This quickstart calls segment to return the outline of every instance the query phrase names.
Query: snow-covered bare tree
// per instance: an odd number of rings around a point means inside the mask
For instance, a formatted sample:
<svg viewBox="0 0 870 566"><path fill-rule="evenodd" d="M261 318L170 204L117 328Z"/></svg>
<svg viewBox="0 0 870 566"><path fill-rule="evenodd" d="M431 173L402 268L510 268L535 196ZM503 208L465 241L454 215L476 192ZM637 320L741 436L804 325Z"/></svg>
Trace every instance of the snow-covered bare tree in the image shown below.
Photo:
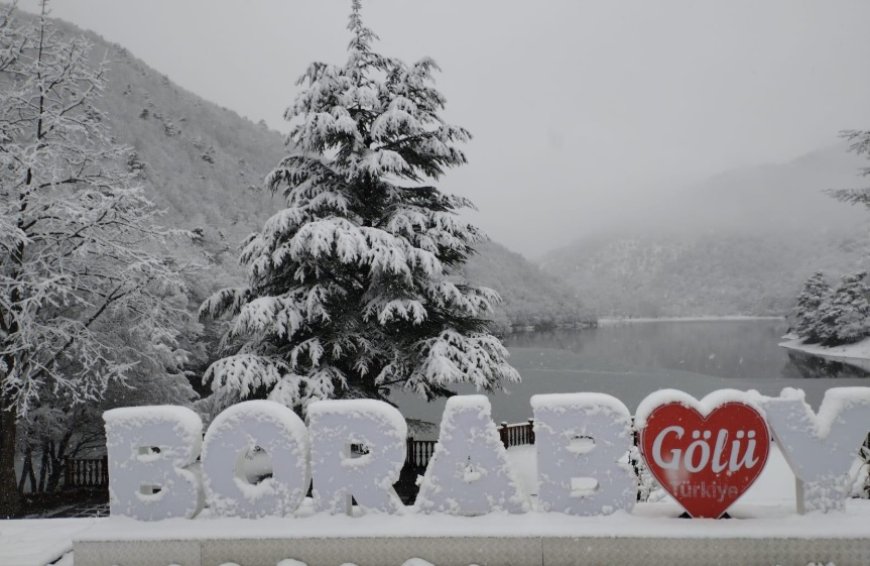
<svg viewBox="0 0 870 566"><path fill-rule="evenodd" d="M439 115L446 101L433 84L434 61L427 58L410 65L372 50L376 35L362 23L358 0L353 5L348 27L351 33L346 64L337 66L314 62L298 83L305 86L285 115L292 128L287 143L292 152L266 177L269 189L283 194L287 205L246 241L241 257L250 279L247 288L221 290L203 304L202 313L210 316L231 315L234 319L225 341L230 355L212 364L205 376L225 404L252 397L267 397L299 409L312 400L333 397L385 398L397 386L429 398L448 394L451 387L466 382L482 390L495 390L520 377L506 361L506 348L489 331L485 318L499 297L489 289L470 286L459 276L458 269L484 236L478 229L458 218L457 211L472 204L463 198L442 193L434 184L446 169L467 162L457 144L471 138L465 129L447 124Z"/></svg>
<svg viewBox="0 0 870 566"><path fill-rule="evenodd" d="M124 385L134 378L137 370L158 368L183 391L185 375L165 361L185 356L179 345L179 333L186 323L183 284L174 265L160 254L159 242L171 234L153 225L155 210L126 168L130 150L113 142L95 103L103 88L105 67L89 61L89 44L82 38L66 38L52 26L43 2L41 18L16 19L11 8L0 15L0 399L3 403L0 424L0 517L15 512L19 499L13 463L17 427L38 411L49 415L49 407L70 415L83 404L99 402L109 387Z"/></svg>

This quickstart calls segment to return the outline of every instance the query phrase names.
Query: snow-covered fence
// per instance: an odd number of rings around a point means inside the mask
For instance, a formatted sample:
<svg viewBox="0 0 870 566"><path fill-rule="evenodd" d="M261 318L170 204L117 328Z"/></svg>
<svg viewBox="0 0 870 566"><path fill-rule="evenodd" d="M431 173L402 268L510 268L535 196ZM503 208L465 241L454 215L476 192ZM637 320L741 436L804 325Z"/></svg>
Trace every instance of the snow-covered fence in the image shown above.
<svg viewBox="0 0 870 566"><path fill-rule="evenodd" d="M93 459L75 459L69 458L65 460L64 489L107 489L109 481L108 474L108 460L106 455L101 458Z"/></svg>
<svg viewBox="0 0 870 566"><path fill-rule="evenodd" d="M527 422L510 424L502 422L498 429L500 438L506 449L513 446L534 444L535 440L533 425L533 419L529 419ZM407 443L406 467L422 470L426 468L437 444L437 440L419 440L409 437Z"/></svg>
<svg viewBox="0 0 870 566"><path fill-rule="evenodd" d="M502 442L507 449L513 446L535 444L534 424L534 420L530 419L525 423L508 424L507 422L502 422L498 430Z"/></svg>
<svg viewBox="0 0 870 566"><path fill-rule="evenodd" d="M407 445L406 466L414 468L425 469L434 452L437 441L431 440L417 440L413 438L408 438Z"/></svg>
<svg viewBox="0 0 870 566"><path fill-rule="evenodd" d="M400 498L407 504L411 504L415 501L419 488L417 484L418 476L423 475L434 452L437 441L433 440L419 440L409 437L407 441L405 462L401 471L399 481L394 487Z"/></svg>

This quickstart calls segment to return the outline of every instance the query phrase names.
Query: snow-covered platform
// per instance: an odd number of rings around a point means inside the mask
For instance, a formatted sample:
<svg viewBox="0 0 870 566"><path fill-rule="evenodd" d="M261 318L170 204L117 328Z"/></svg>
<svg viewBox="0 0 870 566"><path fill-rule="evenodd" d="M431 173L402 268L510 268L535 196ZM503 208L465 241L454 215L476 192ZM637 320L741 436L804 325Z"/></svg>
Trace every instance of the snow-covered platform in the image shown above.
<svg viewBox="0 0 870 566"><path fill-rule="evenodd" d="M125 519L104 519L74 539L75 566L148 565L219 566L229 562L245 566L274 566L283 559L294 559L312 566L336 566L348 562L361 566L400 566L411 557L421 558L439 566L563 564L719 564L798 565L834 563L838 566L870 564L870 500L850 500L845 513L800 516L781 506L734 505L731 519L716 520L680 519L676 503L640 503L632 514L620 513L611 516L583 518L551 513L531 513L520 515L491 515L469 518L429 515L347 517L315 514L287 519L220 519L170 520L146 523Z"/></svg>

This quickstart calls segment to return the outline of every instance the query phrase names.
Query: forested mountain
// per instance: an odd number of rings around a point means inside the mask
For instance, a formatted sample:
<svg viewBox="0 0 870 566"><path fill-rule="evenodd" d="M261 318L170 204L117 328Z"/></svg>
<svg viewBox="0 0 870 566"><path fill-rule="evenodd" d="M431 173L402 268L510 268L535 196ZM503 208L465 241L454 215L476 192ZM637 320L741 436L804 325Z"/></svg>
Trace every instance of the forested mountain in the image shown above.
<svg viewBox="0 0 870 566"><path fill-rule="evenodd" d="M162 222L168 226L193 231L196 237L180 241L176 254L182 262L196 262L203 271L193 279L201 284L195 290L197 300L220 284L231 284L242 275L237 260L239 242L278 209L279 202L262 189L262 179L284 153L283 139L280 134L209 102L175 85L165 76L147 66L122 47L108 43L91 33L84 32L94 44L91 55L94 62L105 57L109 61L108 84L100 103L108 117L112 131L117 140L135 148L135 158L128 164L131 170L138 170L149 195L165 212ZM71 25L61 24L64 30L82 33Z"/></svg>
<svg viewBox="0 0 870 566"><path fill-rule="evenodd" d="M548 254L542 261L543 269L566 281L584 302L605 316L781 315L791 308L803 282L815 271L823 271L832 277L866 268L870 240L865 223L868 216L865 210L840 203L823 193L823 189L859 186L862 181L856 175L861 162L841 144L802 157L790 163L732 171L663 198L627 206L626 218L616 220L628 227L585 238Z"/></svg>
<svg viewBox="0 0 870 566"><path fill-rule="evenodd" d="M865 248L864 210L838 203L822 193L823 189L860 186L856 173L861 161L837 145L790 162L728 172L683 190L626 204L622 218L613 218L613 231L590 236L549 254L541 261L542 270L497 244L485 244L469 262L464 273L475 283L495 288L505 300L499 320L515 325L570 322L597 314L623 316L678 316L732 314L782 314L789 309L803 281L817 269L835 276L862 268ZM165 210L164 225L195 231L196 237L179 243L176 254L181 263L197 263L202 270L195 280L193 303L217 287L241 283L237 249L239 242L279 208L282 202L262 188L262 179L285 153L282 135L182 89L120 47L62 22L65 31L85 34L94 42L93 60L109 59L108 87L101 100L116 139L137 149L128 167L139 171L151 197Z"/></svg>
<svg viewBox="0 0 870 566"><path fill-rule="evenodd" d="M500 322L516 326L542 326L575 323L581 321L595 320L594 312L583 306L588 303L579 291L572 291L564 283L516 253L495 242L489 242L480 246L477 254L471 257L465 267L465 273L469 280L494 289L502 296L504 304L500 309Z"/></svg>
<svg viewBox="0 0 870 566"><path fill-rule="evenodd" d="M562 277L574 287L583 300L603 316L639 316L644 317L722 315L784 315L790 310L803 282L817 269L835 275L856 270L866 263L870 247L860 236L850 237L827 234L791 234L786 237L708 233L696 235L662 235L587 239L573 246L549 254L543 268Z"/></svg>
<svg viewBox="0 0 870 566"><path fill-rule="evenodd" d="M109 62L108 86L99 102L109 117L111 129L117 140L135 148L137 157L128 164L131 169L138 170L151 198L166 211L162 221L167 226L194 231L197 237L180 241L175 252L181 263L195 263L201 267L195 278L194 299L199 301L216 288L241 284L242 272L238 265L238 245L248 234L261 228L263 223L282 206L281 195L271 196L263 186L263 179L286 153L282 135L183 89L121 47L107 42L92 32L84 32L67 23L57 22L65 33L85 34L93 44L92 59L96 62L106 58ZM574 319L576 301L571 294L519 255L494 244L484 246L471 260L467 273L474 283L493 287L506 298L498 317L502 323L526 324Z"/></svg>

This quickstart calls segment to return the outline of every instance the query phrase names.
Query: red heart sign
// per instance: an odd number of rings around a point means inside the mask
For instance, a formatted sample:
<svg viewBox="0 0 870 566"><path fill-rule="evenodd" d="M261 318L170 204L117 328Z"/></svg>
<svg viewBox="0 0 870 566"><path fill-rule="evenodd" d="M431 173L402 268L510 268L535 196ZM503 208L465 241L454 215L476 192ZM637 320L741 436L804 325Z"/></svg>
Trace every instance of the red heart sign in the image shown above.
<svg viewBox="0 0 870 566"><path fill-rule="evenodd" d="M766 463L770 445L768 427L762 415L750 405L730 400L713 409L706 417L694 408L679 402L666 403L653 409L640 433L640 448L645 461L656 480L681 504L692 517L718 518L747 490L760 474Z"/></svg>

